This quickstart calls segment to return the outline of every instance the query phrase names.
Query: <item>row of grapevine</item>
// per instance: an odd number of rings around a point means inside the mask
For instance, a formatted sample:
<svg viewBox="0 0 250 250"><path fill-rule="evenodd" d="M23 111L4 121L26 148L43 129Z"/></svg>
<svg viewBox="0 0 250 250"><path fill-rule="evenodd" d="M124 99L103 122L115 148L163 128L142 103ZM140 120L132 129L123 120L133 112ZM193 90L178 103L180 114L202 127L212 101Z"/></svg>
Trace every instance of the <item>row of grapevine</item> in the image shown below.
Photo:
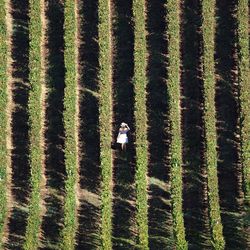
<svg viewBox="0 0 250 250"><path fill-rule="evenodd" d="M185 239L185 232L182 208L182 147L181 128L180 93L180 2L172 1L168 1L166 6L168 13L167 21L168 25L167 33L168 39L168 59L167 78L169 97L169 103L170 129L171 139L169 147L171 179L171 196L173 223L174 234L177 248L182 249L187 249L187 243Z"/></svg>
<svg viewBox="0 0 250 250"><path fill-rule="evenodd" d="M55 178L47 165L48 144L54 142L45 135L48 130L46 118L53 116L47 114L49 104L47 84L50 78L45 51L46 16L45 11L47 1L29 0L29 7L29 67L29 95L27 108L29 117L29 159L30 185L31 191L28 196L27 223L23 227L24 232L22 245L23 249L36 249L52 242L43 240L42 235L46 237L50 232L44 227L49 224L49 210L54 207L46 201L46 197L52 197L54 191L59 197L63 212L58 223L56 245L60 243L60 249L74 249L82 244L85 239L96 241L96 246L101 244L103 249L111 249L121 244L130 244L142 249L149 249L155 244L173 244L178 249L189 249L183 212L183 155L185 144L183 135L181 101L181 71L181 65L185 51L181 55L181 1L170 0L157 6L163 11L160 19L164 19L164 29L159 29L155 39L150 41L148 32L154 31L148 22L149 1L141 0L132 0L126 7L126 13L118 13L121 7L115 9L113 5L117 5L119 1L105 0L96 1L93 5L93 14L97 12L98 27L88 39L95 42L98 49L96 62L89 61L96 72L88 78L98 78L97 84L87 91L87 80L79 74L84 74L84 52L79 50L89 48L81 43L83 38L80 29L86 29L79 22L88 18L78 18L83 13L78 8L85 9L76 1L66 0L63 7L64 13L64 25L61 32L64 36L64 47L65 87L60 97L64 107L62 122L63 132L63 163L67 173L59 172L65 179L65 192L54 189L46 178ZM202 54L190 53L198 58L192 69L202 64L202 78L199 82L204 105L204 109L198 111L204 120L196 123L204 127L204 138L200 135L197 140L202 144L204 140L204 159L199 159L199 174L204 175L200 197L206 204L202 215L206 216L204 224L209 223L204 233L207 243L211 238L214 249L224 249L225 245L221 217L217 166L218 158L217 145L216 116L215 59L215 1L203 0L201 6L202 24L200 36L202 41ZM8 127L10 120L6 111L11 100L7 88L7 45L6 10L6 5L0 0L0 111L0 165L5 167L0 168L0 245L5 229L14 223L14 214L8 211L7 204L15 193L7 194L8 181L15 181L14 177L8 180L8 146L10 142ZM249 201L249 129L249 115L248 70L249 66L248 35L247 25L248 19L247 0L238 0L239 73L241 118L241 147L246 206ZM158 111L163 113L159 127L163 130L154 134L165 136L160 143L161 151L155 165L160 164L165 178L160 178L159 174L148 170L153 152L149 134L152 114L148 111L154 100L148 105L149 95L156 91L149 88L156 79L162 80L159 85L164 92L160 94L164 108ZM116 111L122 113L122 108L113 106L121 104L125 100L132 102L123 109L129 113L128 118L135 131L131 131L134 142L127 154L132 160L127 162L119 155L114 155L111 147L114 122L121 120L122 114L112 114ZM96 130L89 138L100 135L100 145L96 142L95 155L91 164L98 165L100 160L100 173L86 176L88 160L84 160L87 142L80 142L83 136L81 130L92 127L95 122ZM125 15L129 17L127 47L130 53L121 65L122 53L116 47L123 35L118 23ZM94 95L97 112L94 121L85 127L82 117L86 118L81 109L88 102L85 90ZM97 213L88 213L98 218L87 237L80 231L86 221L90 221L83 212L93 207L88 206L88 195L95 198L90 205L96 206ZM161 206L168 210L164 216L165 222L157 218L159 225L168 230L161 240L154 231L154 215ZM122 208L128 219L126 227L129 232L129 238L119 235L121 221L119 221L120 204L127 204ZM165 69L160 78L149 66L162 52L161 67ZM150 185L155 181L163 191L157 198L162 201L155 210L151 196L158 195ZM130 75L118 80L122 67L127 63L134 65L124 73ZM121 97L120 92L126 81L131 81L128 92ZM93 176L98 179L93 186L83 182ZM121 174L126 167L130 167L127 181ZM165 42L165 47L157 50L157 46ZM7 234L9 242L14 231ZM157 149L157 137L153 143ZM199 199L199 206L203 208L203 204ZM61 7L62 1L56 1ZM129 190L130 194L121 194ZM190 177L190 184L195 178ZM203 150L200 144L199 153ZM43 224L46 216L47 223ZM158 42L158 35L162 35Z"/></svg>
<svg viewBox="0 0 250 250"><path fill-rule="evenodd" d="M148 249L148 224L147 220L148 216L147 203L147 171L148 159L147 124L146 101L146 90L147 80L146 76L147 58L146 35L145 17L146 13L144 0L134 0L133 3L134 27L134 78L135 104L135 132L136 136L135 140L136 148L136 173L135 177L136 187L136 200L137 212L136 217L139 235L139 244L142 249Z"/></svg>
<svg viewBox="0 0 250 250"><path fill-rule="evenodd" d="M223 249L225 245L222 232L222 226L220 217L219 198L218 188L217 167L217 154L216 147L217 143L216 128L215 97L215 72L214 51L215 47L214 43L215 35L215 1L210 1L204 0L202 3L202 10L203 22L202 26L203 38L203 60L204 102L204 113L205 135L205 164L207 168L208 178L208 193L209 207L210 225L212 233L212 238L215 249Z"/></svg>
<svg viewBox="0 0 250 250"><path fill-rule="evenodd" d="M7 205L7 167L6 163L8 162L7 157L8 153L7 146L7 134L6 127L8 118L7 117L7 105L8 101L7 96L7 74L6 70L7 70L6 66L7 58L7 36L6 17L6 13L5 2L1 0L0 5L0 163L1 167L0 172L0 248L2 248L2 239L3 235L4 223L6 218L7 210L6 203Z"/></svg>
<svg viewBox="0 0 250 250"><path fill-rule="evenodd" d="M29 208L28 221L26 229L24 249L33 249L38 247L38 240L40 229L42 214L41 215L43 201L41 200L42 196L41 191L43 188L42 183L44 163L43 162L44 158L43 145L44 138L43 137L43 123L44 119L43 108L44 88L42 83L43 79L41 68L42 64L42 53L41 49L42 29L41 17L42 11L40 1L30 1L30 24L29 28L30 32L30 41L29 64L30 71L29 78L31 89L29 96L29 106L30 128L30 155L31 177L30 183L31 187L31 195L29 203Z"/></svg>
<svg viewBox="0 0 250 250"><path fill-rule="evenodd" d="M67 178L65 184L65 189L64 220L64 227L62 233L62 240L61 245L62 249L73 249L75 244L75 236L77 228L77 200L78 166L78 121L79 117L78 104L78 88L77 81L76 42L77 22L76 9L77 7L75 2L69 0L65 1L64 10L64 15L65 19L64 24L64 39L65 45L64 56L65 70L66 68L65 81L64 104L64 118L65 140L65 163Z"/></svg>
<svg viewBox="0 0 250 250"><path fill-rule="evenodd" d="M111 221L112 215L112 153L110 148L112 137L111 131L112 109L112 86L112 59L111 55L112 51L111 34L111 0L101 0L99 3L99 26L98 24L99 32L99 77L99 116L100 138L100 154L101 176L102 180L101 187L101 196L102 216L101 221L102 233L102 245L104 249L111 249L112 247L111 237L112 229L112 223Z"/></svg>
<svg viewBox="0 0 250 250"><path fill-rule="evenodd" d="M250 118L249 111L250 103L249 80L249 45L248 22L248 16L249 12L248 1L244 0L239 0L238 5L237 15L238 23L238 30L239 62L238 66L239 72L240 95L241 117L241 134L242 156L242 161L244 177L245 200L249 205L250 197L250 172L249 168L250 162Z"/></svg>
<svg viewBox="0 0 250 250"><path fill-rule="evenodd" d="M249 79L249 31L248 27L249 21L249 6L248 1L244 0L239 0L238 3L237 17L238 21L238 56L239 60L238 64L239 76L239 82L240 94L239 92L241 122L240 126L241 144L241 160L243 171L243 180L244 194L246 209L246 216L245 229L247 240L247 246L250 247L250 239L249 232L250 224L249 219L250 207L250 167L249 169L250 161L250 102Z"/></svg>

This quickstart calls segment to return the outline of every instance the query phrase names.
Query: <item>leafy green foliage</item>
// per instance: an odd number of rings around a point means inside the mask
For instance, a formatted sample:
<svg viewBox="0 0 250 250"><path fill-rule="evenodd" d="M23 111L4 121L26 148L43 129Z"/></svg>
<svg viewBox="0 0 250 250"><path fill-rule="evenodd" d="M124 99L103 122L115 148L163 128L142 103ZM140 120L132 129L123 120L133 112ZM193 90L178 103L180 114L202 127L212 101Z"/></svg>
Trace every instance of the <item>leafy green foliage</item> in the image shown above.
<svg viewBox="0 0 250 250"><path fill-rule="evenodd" d="M77 147L77 120L78 116L77 111L77 83L76 74L77 76L76 67L76 28L77 30L76 22L75 1L65 0L65 17L64 28L65 32L64 35L65 45L64 58L66 71L65 78L64 114L65 142L65 162L67 177L65 185L65 193L66 191L64 209L64 227L62 231L62 239L61 248L66 250L70 249L74 249L75 241L75 236L77 224L76 215L76 196L77 174L77 154L78 156Z"/></svg>
<svg viewBox="0 0 250 250"><path fill-rule="evenodd" d="M167 34L169 43L168 70L168 76L167 83L169 95L169 108L170 126L171 140L169 148L171 171L171 191L172 207L174 230L174 234L176 241L176 245L178 249L187 249L187 243L185 239L185 232L182 208L182 174L181 170L182 164L182 149L181 126L180 101L180 6L180 2L172 0L167 2L166 6L168 13L167 21L168 25L168 29Z"/></svg>
<svg viewBox="0 0 250 250"><path fill-rule="evenodd" d="M245 222L246 232L248 232L250 225L250 220L249 216L250 212L250 153L250 107L249 76L249 32L248 25L249 11L248 0L239 0L238 3L237 20L238 18L238 56L239 60L238 67L239 71L239 75L240 97L239 95L240 103L240 107L241 111L240 114L241 122L240 126L241 132L241 158L243 169L243 179L244 191L246 210L246 215ZM249 236L246 237L249 239Z"/></svg>
<svg viewBox="0 0 250 250"><path fill-rule="evenodd" d="M215 68L214 56L215 44L214 46L215 28L215 0L204 0L202 7L203 22L202 26L203 36L204 51L203 58L203 67L204 89L204 104L205 108L204 112L205 130L205 160L207 168L208 176L208 192L209 206L210 222L212 233L212 238L215 249L224 249L225 243L223 237L221 220L220 215L219 198L218 189L217 166L217 153L216 149L217 145L216 124L215 101L215 73L214 66Z"/></svg>
<svg viewBox="0 0 250 250"><path fill-rule="evenodd" d="M7 82L6 84L7 78L6 74L7 46L7 32L5 20L5 2L1 0L0 5L0 249L1 247L1 243L4 223L6 216L7 209L6 204L7 199L6 195L7 189L6 191L7 179L7 168L6 164L7 160L7 152L8 154L6 143L6 135L7 115L6 111L7 97Z"/></svg>
<svg viewBox="0 0 250 250"><path fill-rule="evenodd" d="M65 250L74 249L77 227L77 206L76 197L78 178L78 126L79 112L78 107L77 58L77 16L76 12L77 2L69 0L65 0L65 15L64 32L65 47L64 56L66 73L65 80L64 113L65 145L65 162L67 177L65 184L64 225L61 234L62 239L60 248ZM42 40L42 22L41 18L43 1L30 0L30 24L29 28L30 38L30 72L29 79L31 87L29 99L30 137L31 192L27 227L25 237L24 249L37 249L39 244L39 236L42 217L41 200L41 193L44 155L43 142L43 100L44 96L43 87L41 40ZM112 67L111 0L99 0L98 10L99 22L98 26L99 60L99 117L101 174L102 178L101 189L101 236L103 249L112 249L112 152L110 147L112 139ZM149 249L148 242L148 185L147 181L148 151L146 99L147 73L146 15L145 0L133 0L134 34L134 74L136 146L136 220L139 237L137 248L145 250ZM187 249L188 245L185 239L185 231L182 208L182 152L180 94L180 69L181 65L180 44L180 1L168 0L166 4L167 20L168 55L167 76L166 82L169 96L169 126L171 137L169 149L171 172L171 196L175 242L177 249ZM203 63L204 93L205 154L205 159L208 175L209 214L213 245L215 249L224 249L225 245L222 230L218 191L217 166L217 137L216 132L214 52L215 22L215 0L202 0L202 7L203 24L202 29L204 46ZM250 110L249 73L248 0L239 0L238 6L239 72L241 119L241 140L242 160L244 175L245 200L249 205L250 199ZM1 240L7 211L6 202L7 171L6 158L8 154L6 139L7 118L6 105L8 101L7 94L6 58L7 52L7 38L4 1L0 1L0 128L0 236Z"/></svg>
<svg viewBox="0 0 250 250"><path fill-rule="evenodd" d="M239 0L238 4L238 11L237 15L238 21L238 26L239 60L238 68L239 70L240 97L241 115L241 134L242 156L242 160L244 175L244 179L245 199L248 204L250 204L250 167L249 169L250 163L250 103L249 80L249 45L248 22L248 0Z"/></svg>
<svg viewBox="0 0 250 250"><path fill-rule="evenodd" d="M40 196L42 172L42 161L43 151L41 142L42 138L42 98L41 63L41 45L40 47L42 33L41 16L41 10L40 1L32 0L30 3L30 24L29 28L30 32L30 43L29 64L30 72L29 79L31 87L29 98L30 132L30 154L31 176L30 184L32 189L29 205L29 211L28 220L25 237L24 249L36 249L38 246L38 241L41 222L41 203Z"/></svg>
<svg viewBox="0 0 250 250"><path fill-rule="evenodd" d="M112 231L112 224L111 220L112 216L112 157L111 146L110 148L112 137L111 133L112 105L111 100L112 92L111 83L112 79L111 52L111 39L110 0L100 0L98 9L99 19L98 29L99 35L99 77L100 90L99 109L100 142L101 150L100 154L101 166L101 171L102 181L101 186L102 194L101 192L102 215L101 221L102 235L102 243L103 249L112 249L111 235Z"/></svg>
<svg viewBox="0 0 250 250"><path fill-rule="evenodd" d="M139 234L139 246L143 249L148 249L148 226L147 189L147 173L148 157L147 152L148 148L147 135L147 124L146 101L146 88L147 80L146 76L147 58L146 40L145 21L145 1L141 0L133 0L134 30L135 37L134 52L134 78L135 100L135 111L136 133L136 164L137 168L136 173L136 193L137 197L136 202L137 210L137 214L136 216Z"/></svg>

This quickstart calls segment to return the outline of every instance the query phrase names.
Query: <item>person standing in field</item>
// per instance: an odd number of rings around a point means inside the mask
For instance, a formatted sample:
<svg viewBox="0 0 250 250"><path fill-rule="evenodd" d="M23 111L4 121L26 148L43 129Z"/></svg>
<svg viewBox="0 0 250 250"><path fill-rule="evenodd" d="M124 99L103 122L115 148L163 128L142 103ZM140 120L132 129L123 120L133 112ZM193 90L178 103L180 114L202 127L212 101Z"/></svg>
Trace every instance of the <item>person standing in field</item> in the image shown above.
<svg viewBox="0 0 250 250"><path fill-rule="evenodd" d="M126 151L126 145L128 142L128 138L127 134L130 129L128 125L129 124L127 124L123 122L122 122L120 126L119 131L117 138L117 143L121 144L121 147L122 151Z"/></svg>

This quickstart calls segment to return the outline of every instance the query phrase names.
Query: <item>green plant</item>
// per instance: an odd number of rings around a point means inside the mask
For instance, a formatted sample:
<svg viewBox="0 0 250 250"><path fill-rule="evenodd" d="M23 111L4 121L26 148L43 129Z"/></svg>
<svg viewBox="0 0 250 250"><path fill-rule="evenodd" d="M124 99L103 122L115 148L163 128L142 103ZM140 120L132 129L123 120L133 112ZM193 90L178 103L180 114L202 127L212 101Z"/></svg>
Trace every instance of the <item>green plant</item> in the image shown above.
<svg viewBox="0 0 250 250"><path fill-rule="evenodd" d="M98 13L99 17L98 31L99 37L99 63L100 67L98 76L100 85L99 94L99 115L100 137L100 146L101 174L102 178L101 189L102 191L101 196L102 216L101 227L102 243L103 249L112 249L111 232L112 234L112 220L111 222L112 214L112 154L110 145L111 145L112 136L111 132L112 106L112 102L111 98L112 94L112 61L111 56L112 52L111 35L111 4L109 0L100 0L99 3Z"/></svg>
<svg viewBox="0 0 250 250"><path fill-rule="evenodd" d="M75 235L77 228L76 188L78 180L77 168L78 164L78 133L77 129L78 123L78 94L77 90L76 47L76 34L77 30L76 9L77 7L75 1L65 0L65 6L64 39L65 42L64 59L66 71L65 78L64 112L65 144L65 162L67 177L65 184L65 192L64 217L64 227L62 231L62 239L61 248L67 250L74 249L75 241Z"/></svg>
<svg viewBox="0 0 250 250"><path fill-rule="evenodd" d="M146 99L146 91L147 79L146 75L147 59L146 36L146 30L145 21L146 17L145 6L145 0L134 0L133 3L134 27L135 40L134 43L134 79L135 101L135 107L136 139L135 143L136 145L136 173L135 177L136 185L136 201L137 211L136 218L138 227L139 235L139 244L142 249L148 249L148 229L147 186L147 173L148 159L147 124Z"/></svg>
<svg viewBox="0 0 250 250"><path fill-rule="evenodd" d="M214 53L215 47L214 43L215 33L215 0L203 0L202 5L203 24L202 24L204 55L203 53L203 58L204 100L204 113L205 135L205 163L207 168L208 178L208 191L209 209L210 223L212 234L212 243L215 249L224 249L225 244L223 236L221 220L220 216L220 212L218 188L217 167L217 153L216 149L217 145L216 122L215 103L215 70Z"/></svg>
<svg viewBox="0 0 250 250"><path fill-rule="evenodd" d="M180 5L180 1L169 0L166 5L167 11L167 19L168 27L167 34L169 46L168 49L169 53L168 58L168 66L167 70L168 74L167 80L167 84L169 96L169 111L170 127L171 141L169 146L169 150L171 170L171 189L172 209L174 229L174 237L175 235L177 249L187 249L187 243L185 239L185 232L182 208L182 149L181 126L180 101Z"/></svg>
<svg viewBox="0 0 250 250"><path fill-rule="evenodd" d="M7 82L6 84L7 78L6 66L7 56L7 36L6 17L5 2L1 0L0 5L0 249L1 245L4 223L6 218L7 208L6 204L7 200L6 194L7 190L7 163L6 165L8 152L7 147L7 138L6 134L7 118L7 111L6 113L7 105Z"/></svg>
<svg viewBox="0 0 250 250"><path fill-rule="evenodd" d="M41 11L40 1L32 0L30 3L30 24L29 28L30 32L30 41L29 64L30 71L29 80L31 87L29 95L29 115L30 129L29 133L30 139L30 154L31 176L30 184L31 186L31 194L29 204L29 210L27 228L26 227L24 249L36 249L38 246L39 236L41 221L41 186L43 162L42 131L43 124L42 105L42 91L41 60L41 42L42 34Z"/></svg>
<svg viewBox="0 0 250 250"><path fill-rule="evenodd" d="M246 203L250 204L250 167L249 169L250 161L250 103L249 80L249 45L248 22L248 0L239 0L238 5L237 17L238 21L238 47L239 61L238 65L239 73L240 97L241 119L241 149L244 181L245 199Z"/></svg>

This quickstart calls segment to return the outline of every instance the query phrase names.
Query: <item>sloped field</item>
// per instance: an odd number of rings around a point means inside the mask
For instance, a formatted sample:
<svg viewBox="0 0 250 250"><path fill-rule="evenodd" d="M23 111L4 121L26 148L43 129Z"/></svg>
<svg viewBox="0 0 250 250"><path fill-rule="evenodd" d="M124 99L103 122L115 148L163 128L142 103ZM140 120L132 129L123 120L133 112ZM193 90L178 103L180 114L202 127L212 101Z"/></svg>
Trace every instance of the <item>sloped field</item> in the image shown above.
<svg viewBox="0 0 250 250"><path fill-rule="evenodd" d="M0 0L0 248L13 250L22 249L144 249L250 249L249 174L250 145L248 0L182 0L178 1L144 0L39 0ZM131 129L126 152L122 152L115 141L121 121L128 123Z"/></svg>

